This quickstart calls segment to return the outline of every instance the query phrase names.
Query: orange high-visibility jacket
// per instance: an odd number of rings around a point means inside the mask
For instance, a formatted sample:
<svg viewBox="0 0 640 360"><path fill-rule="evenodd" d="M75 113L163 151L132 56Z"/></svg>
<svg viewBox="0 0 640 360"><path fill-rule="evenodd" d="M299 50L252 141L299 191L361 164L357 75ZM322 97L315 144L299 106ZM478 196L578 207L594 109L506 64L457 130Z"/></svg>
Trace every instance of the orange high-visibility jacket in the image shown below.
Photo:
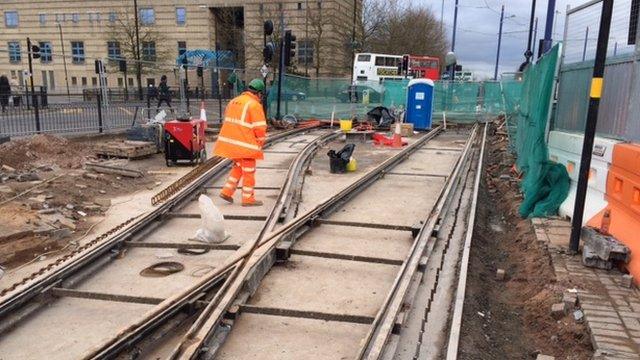
<svg viewBox="0 0 640 360"><path fill-rule="evenodd" d="M231 159L263 159L262 147L266 138L267 126L266 117L259 98L255 95L247 91L230 101L225 111L223 124L214 147L214 154L223 157Z"/></svg>

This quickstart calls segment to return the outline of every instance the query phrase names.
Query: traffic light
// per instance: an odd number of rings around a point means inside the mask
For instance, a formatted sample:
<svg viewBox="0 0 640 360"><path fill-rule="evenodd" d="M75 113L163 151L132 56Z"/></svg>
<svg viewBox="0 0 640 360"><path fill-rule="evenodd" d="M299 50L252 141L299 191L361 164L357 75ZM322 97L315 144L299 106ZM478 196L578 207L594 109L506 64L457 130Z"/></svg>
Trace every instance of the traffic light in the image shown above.
<svg viewBox="0 0 640 360"><path fill-rule="evenodd" d="M197 69L197 76L199 77L203 77L203 68L202 66L198 66Z"/></svg>
<svg viewBox="0 0 640 360"><path fill-rule="evenodd" d="M32 58L35 59L39 59L41 56L40 51L40 47L37 45L31 45L31 50Z"/></svg>
<svg viewBox="0 0 640 360"><path fill-rule="evenodd" d="M291 30L286 30L285 32L284 47L285 45L284 52L285 58L284 60L285 66L292 66L292 61L295 57L296 53L295 51L296 47L296 36L292 34Z"/></svg>
<svg viewBox="0 0 640 360"><path fill-rule="evenodd" d="M403 55L402 62L402 73L407 74L409 69L409 55Z"/></svg>
<svg viewBox="0 0 640 360"><path fill-rule="evenodd" d="M103 68L102 61L100 60L95 60L95 73L97 74L101 74L103 72Z"/></svg>
<svg viewBox="0 0 640 360"><path fill-rule="evenodd" d="M270 36L273 34L274 26L272 21L270 20L266 20L263 25L264 33L265 36Z"/></svg>
<svg viewBox="0 0 640 360"><path fill-rule="evenodd" d="M275 47L274 43L270 41L271 42L267 42L263 50L263 54L264 62L266 63L270 63L273 59L273 57L275 53Z"/></svg>

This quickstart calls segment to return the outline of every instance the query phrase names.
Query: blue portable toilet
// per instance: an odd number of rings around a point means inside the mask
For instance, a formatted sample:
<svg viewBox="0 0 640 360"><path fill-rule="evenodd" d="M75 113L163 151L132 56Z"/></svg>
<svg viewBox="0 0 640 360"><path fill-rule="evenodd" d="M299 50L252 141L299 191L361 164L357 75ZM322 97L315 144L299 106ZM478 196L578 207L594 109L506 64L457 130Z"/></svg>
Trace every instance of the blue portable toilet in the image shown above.
<svg viewBox="0 0 640 360"><path fill-rule="evenodd" d="M434 94L434 82L429 79L413 79L408 83L407 90L406 122L414 124L414 129L423 130L431 129L432 123L433 102Z"/></svg>

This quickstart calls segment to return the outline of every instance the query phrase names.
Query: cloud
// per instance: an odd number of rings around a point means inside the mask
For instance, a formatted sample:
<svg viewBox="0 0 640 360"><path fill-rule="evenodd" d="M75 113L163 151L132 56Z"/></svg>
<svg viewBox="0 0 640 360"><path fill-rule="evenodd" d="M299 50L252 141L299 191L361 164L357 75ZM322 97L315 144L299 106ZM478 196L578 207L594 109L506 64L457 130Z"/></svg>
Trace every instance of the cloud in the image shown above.
<svg viewBox="0 0 640 360"><path fill-rule="evenodd" d="M495 67L501 4L505 4L505 17L501 50L499 73L516 71L518 67L524 60L524 55L527 45L531 4L532 0L513 0L509 1L489 0L459 0L457 31L455 49L459 63L481 77L493 77ZM441 13L442 0L427 0L422 5L428 7L440 18L444 14L445 29L450 42L452 34L455 0L445 0L444 13ZM583 0L557 0L556 10L561 12L555 21L554 40L559 40L562 36L566 8L568 4L574 7L583 3ZM543 38L546 18L547 1L538 0L536 6L536 15L539 19L537 39Z"/></svg>

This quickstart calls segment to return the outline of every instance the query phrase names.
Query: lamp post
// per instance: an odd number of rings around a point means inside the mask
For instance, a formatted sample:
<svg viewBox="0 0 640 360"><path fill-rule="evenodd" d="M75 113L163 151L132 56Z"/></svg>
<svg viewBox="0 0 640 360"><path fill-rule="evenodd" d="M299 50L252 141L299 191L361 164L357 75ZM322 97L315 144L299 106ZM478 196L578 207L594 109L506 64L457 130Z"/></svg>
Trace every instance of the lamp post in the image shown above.
<svg viewBox="0 0 640 360"><path fill-rule="evenodd" d="M527 49L524 55L525 56L525 60L520 66L519 70L520 72L524 71L525 67L531 62L531 57L533 56L532 47L532 42L533 30L535 15L536 4L536 0L532 0L532 4L530 17L529 30L527 46Z"/></svg>
<svg viewBox="0 0 640 360"><path fill-rule="evenodd" d="M139 26L139 18L137 0L134 0L134 12L135 26L136 48L136 74L138 86L138 90L139 100L143 100L142 82L141 71L142 73L141 62L140 49Z"/></svg>

